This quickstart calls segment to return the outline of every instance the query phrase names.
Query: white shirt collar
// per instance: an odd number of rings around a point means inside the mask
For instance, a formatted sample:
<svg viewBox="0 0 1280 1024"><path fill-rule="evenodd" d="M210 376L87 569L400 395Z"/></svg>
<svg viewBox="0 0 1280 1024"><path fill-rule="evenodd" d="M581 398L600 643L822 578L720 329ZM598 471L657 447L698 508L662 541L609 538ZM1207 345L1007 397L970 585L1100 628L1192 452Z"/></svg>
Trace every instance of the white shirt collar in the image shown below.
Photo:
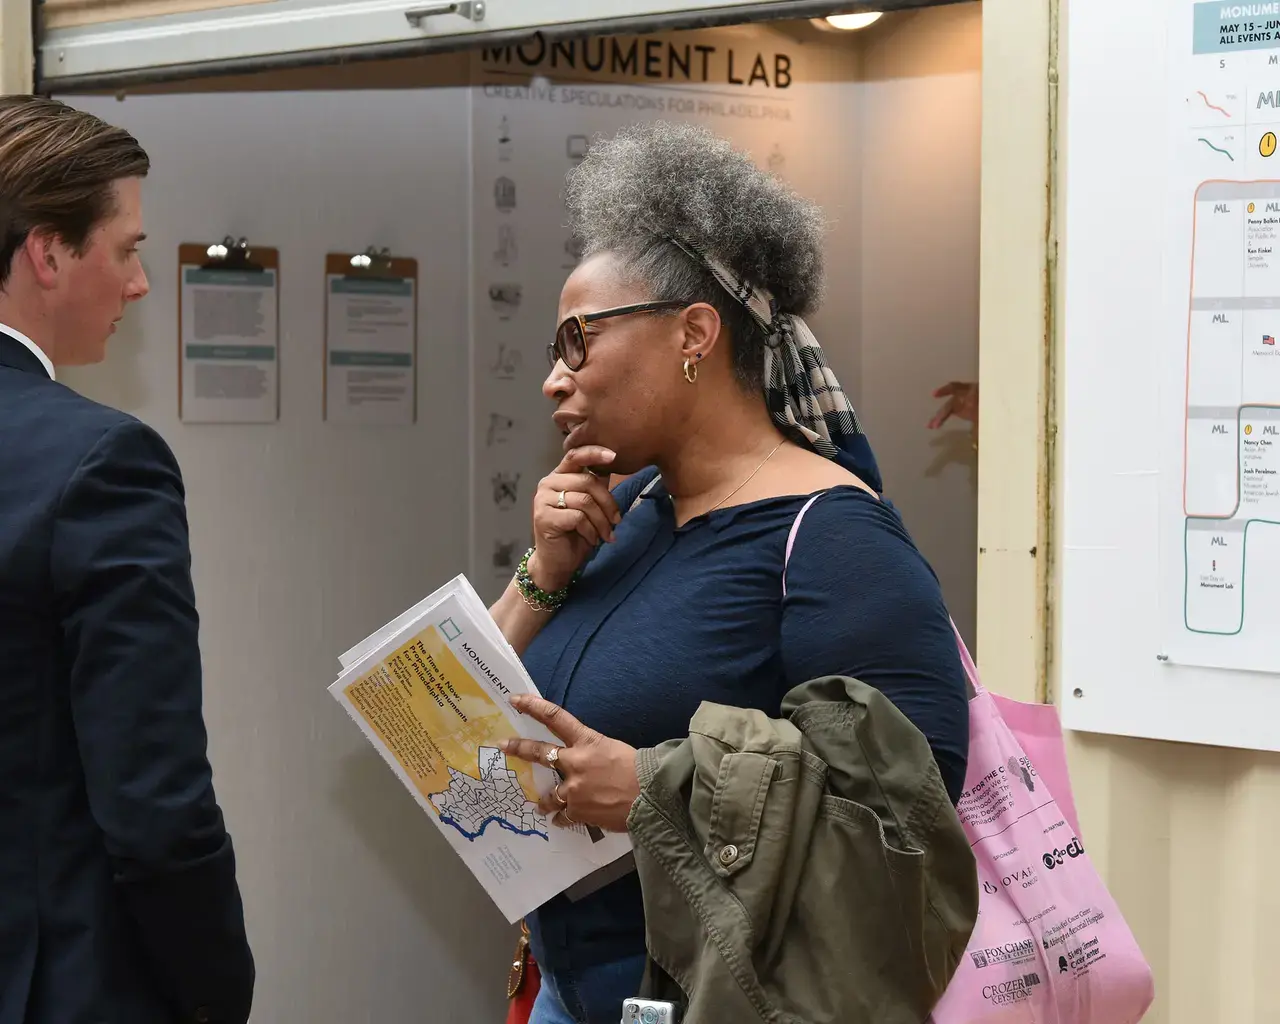
<svg viewBox="0 0 1280 1024"><path fill-rule="evenodd" d="M17 330L0 322L0 330L9 335L29 349L39 360L52 380L56 380L55 370L51 361L44 351L29 338Z"/></svg>

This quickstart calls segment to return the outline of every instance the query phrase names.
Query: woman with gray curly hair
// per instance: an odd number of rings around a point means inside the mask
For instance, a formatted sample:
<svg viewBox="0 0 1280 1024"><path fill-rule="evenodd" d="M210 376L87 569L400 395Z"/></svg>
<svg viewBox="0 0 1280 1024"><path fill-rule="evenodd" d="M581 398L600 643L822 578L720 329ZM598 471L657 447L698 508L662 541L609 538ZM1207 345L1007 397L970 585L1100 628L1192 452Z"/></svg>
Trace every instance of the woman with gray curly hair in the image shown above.
<svg viewBox="0 0 1280 1024"><path fill-rule="evenodd" d="M506 745L509 754L554 767L562 780L542 802L556 820L623 832L637 795L636 750L684 735L701 701L779 714L782 696L797 683L827 675L852 676L880 690L927 738L952 801L957 800L967 766L968 721L965 677L938 582L887 499L868 440L803 317L817 306L821 287L823 222L819 211L722 140L695 126L664 123L634 127L596 144L569 177L567 206L585 258L563 287L545 394L554 402L566 454L533 498L534 545L492 612L546 698L520 701L519 708L548 724L565 746L518 740ZM532 1024L617 1022L622 999L636 994L645 964L645 925L641 887L632 873L575 902L558 896L530 918L531 943L544 977ZM802 507L815 496L787 560L788 535ZM629 477L609 491L607 473Z"/></svg>

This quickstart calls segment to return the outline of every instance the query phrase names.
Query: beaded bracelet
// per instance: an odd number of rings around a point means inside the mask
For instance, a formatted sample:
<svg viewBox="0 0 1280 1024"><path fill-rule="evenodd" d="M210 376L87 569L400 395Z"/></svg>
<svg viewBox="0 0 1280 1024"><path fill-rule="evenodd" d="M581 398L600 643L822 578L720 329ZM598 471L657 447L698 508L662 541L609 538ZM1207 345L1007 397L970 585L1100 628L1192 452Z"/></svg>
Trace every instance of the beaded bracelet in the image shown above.
<svg viewBox="0 0 1280 1024"><path fill-rule="evenodd" d="M580 575L580 569L567 586L555 592L547 592L538 587L528 572L528 563L536 548L531 547L520 560L514 578L514 582L526 604L538 612L557 611L564 603L572 586Z"/></svg>

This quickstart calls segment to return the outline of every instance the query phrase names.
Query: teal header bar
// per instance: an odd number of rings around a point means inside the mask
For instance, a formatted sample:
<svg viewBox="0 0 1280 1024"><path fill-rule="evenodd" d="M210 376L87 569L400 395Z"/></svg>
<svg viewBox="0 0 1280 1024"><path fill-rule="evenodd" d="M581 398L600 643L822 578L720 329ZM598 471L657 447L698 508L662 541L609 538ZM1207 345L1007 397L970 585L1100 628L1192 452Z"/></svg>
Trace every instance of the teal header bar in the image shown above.
<svg viewBox="0 0 1280 1024"><path fill-rule="evenodd" d="M396 280L374 279L355 279L338 277L331 280L331 292L335 294L371 294L394 295L407 297L413 294L413 282L406 279Z"/></svg>
<svg viewBox="0 0 1280 1024"><path fill-rule="evenodd" d="M1251 50L1280 48L1280 0L1266 2L1236 3L1218 0L1198 3L1194 7L1193 54L1209 54Z"/></svg>
<svg viewBox="0 0 1280 1024"><path fill-rule="evenodd" d="M268 269L258 272L219 270L207 270L199 268L188 268L185 272L184 282L189 285L210 284L232 287L246 287L269 288L275 285L275 270Z"/></svg>
<svg viewBox="0 0 1280 1024"><path fill-rule="evenodd" d="M271 346L239 345L212 345L190 344L186 346L186 358L194 360L216 360L273 362L275 358L275 348Z"/></svg>
<svg viewBox="0 0 1280 1024"><path fill-rule="evenodd" d="M406 353L367 352L344 351L331 351L329 355L329 362L332 366L355 367L412 367L412 354Z"/></svg>

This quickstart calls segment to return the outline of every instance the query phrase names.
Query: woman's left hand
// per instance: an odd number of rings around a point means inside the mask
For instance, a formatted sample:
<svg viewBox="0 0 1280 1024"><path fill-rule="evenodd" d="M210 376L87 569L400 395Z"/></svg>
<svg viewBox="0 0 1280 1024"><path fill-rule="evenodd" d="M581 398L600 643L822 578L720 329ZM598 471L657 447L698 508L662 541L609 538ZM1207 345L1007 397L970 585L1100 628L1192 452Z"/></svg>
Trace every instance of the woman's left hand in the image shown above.
<svg viewBox="0 0 1280 1024"><path fill-rule="evenodd" d="M525 761L553 768L560 776L558 784L539 801L539 811L553 816L553 823L559 826L588 825L615 832L625 832L631 806L640 793L635 761L636 749L588 728L560 707L544 699L526 695L514 695L510 701L516 710L539 721L563 741L561 748L539 740L523 738L506 740L500 746L504 752ZM547 756L554 750L556 754L550 761Z"/></svg>

